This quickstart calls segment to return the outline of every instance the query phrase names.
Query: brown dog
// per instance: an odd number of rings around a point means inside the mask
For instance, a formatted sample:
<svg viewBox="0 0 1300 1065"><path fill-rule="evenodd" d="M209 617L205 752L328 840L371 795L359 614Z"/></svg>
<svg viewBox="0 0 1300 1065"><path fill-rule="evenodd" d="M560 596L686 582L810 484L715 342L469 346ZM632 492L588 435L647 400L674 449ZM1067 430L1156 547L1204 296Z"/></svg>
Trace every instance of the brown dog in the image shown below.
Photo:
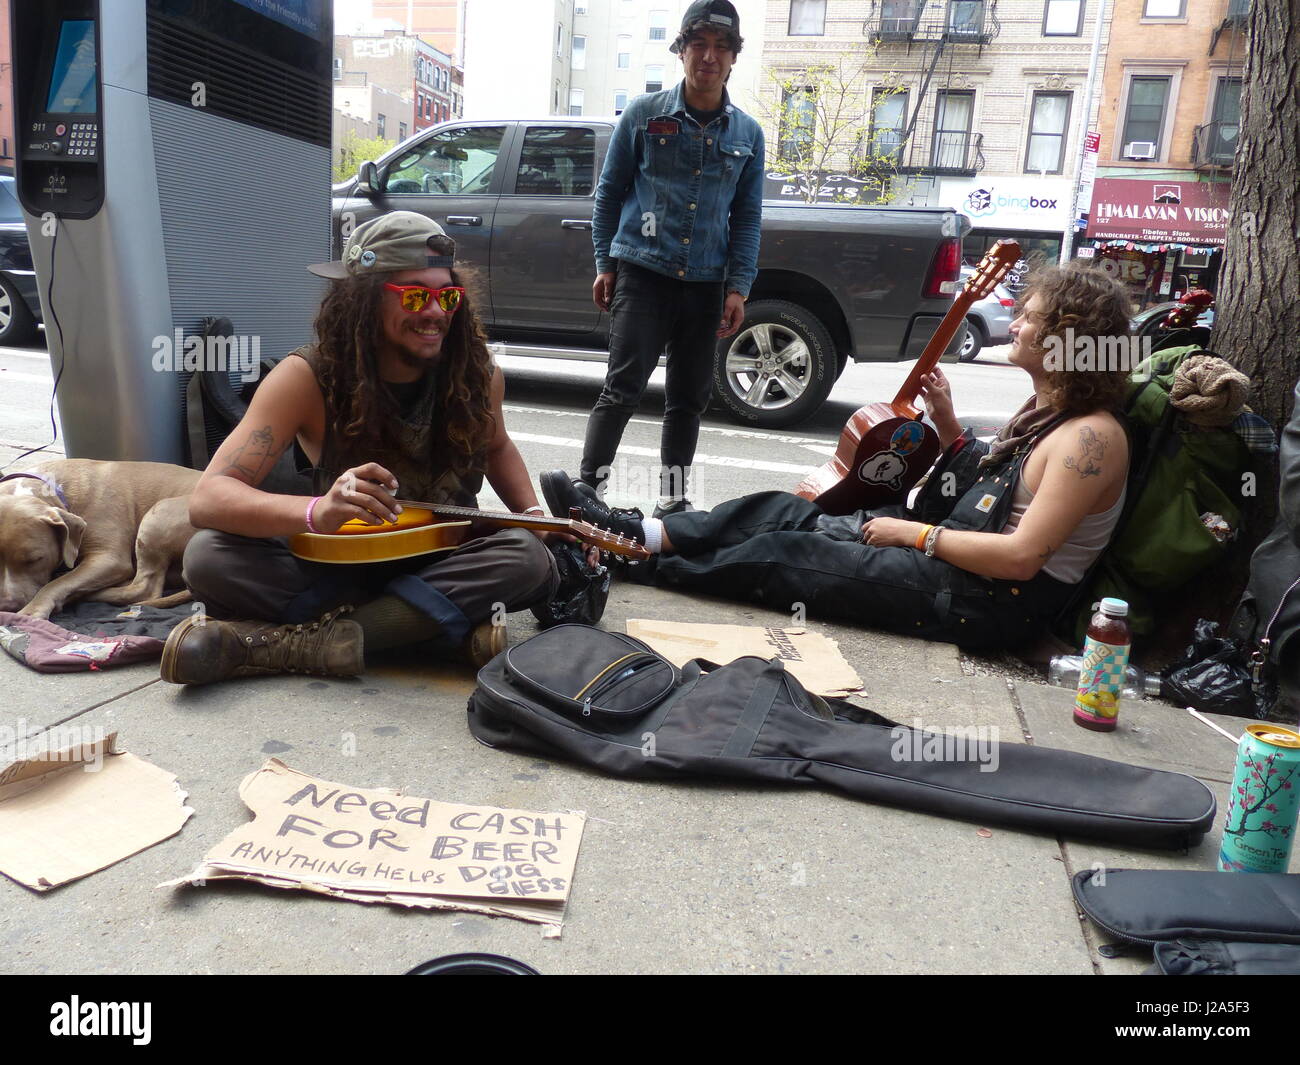
<svg viewBox="0 0 1300 1065"><path fill-rule="evenodd" d="M0 609L46 618L70 602L90 598L114 604L172 605L188 599L188 591L159 601L170 572L178 585L181 556L195 530L188 520L188 498L200 476L200 472L164 463L70 459L46 463L28 472L41 477L6 475L0 486ZM61 563L70 571L51 580Z"/></svg>

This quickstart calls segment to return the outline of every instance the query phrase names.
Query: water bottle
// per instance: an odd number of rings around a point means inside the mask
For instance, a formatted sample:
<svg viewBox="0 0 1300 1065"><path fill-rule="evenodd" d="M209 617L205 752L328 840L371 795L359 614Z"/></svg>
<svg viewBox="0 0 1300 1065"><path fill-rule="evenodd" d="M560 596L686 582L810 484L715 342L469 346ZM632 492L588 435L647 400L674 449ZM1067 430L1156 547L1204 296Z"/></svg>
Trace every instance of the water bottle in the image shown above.
<svg viewBox="0 0 1300 1065"><path fill-rule="evenodd" d="M1129 665L1126 670L1126 682L1122 692L1122 698L1139 699L1148 696L1159 696L1161 689L1161 678L1154 674L1148 674L1137 666ZM1082 660L1081 655L1059 655L1052 658L1049 665L1048 682L1055 686L1072 689L1077 689Z"/></svg>

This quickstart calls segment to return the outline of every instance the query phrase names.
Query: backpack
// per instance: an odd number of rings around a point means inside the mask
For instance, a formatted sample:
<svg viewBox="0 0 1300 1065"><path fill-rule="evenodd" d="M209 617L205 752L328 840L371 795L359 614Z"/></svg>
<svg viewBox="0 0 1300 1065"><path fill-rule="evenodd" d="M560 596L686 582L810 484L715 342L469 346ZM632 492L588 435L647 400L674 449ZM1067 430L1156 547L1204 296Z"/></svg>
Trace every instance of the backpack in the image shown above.
<svg viewBox="0 0 1300 1065"><path fill-rule="evenodd" d="M480 670L468 707L469 730L481 743L584 763L613 776L643 778L703 777L757 779L773 784L829 787L859 798L954 817L1168 848L1194 845L1214 822L1215 799L1205 785L1187 776L1034 745L1000 742L995 729L966 728L945 733L909 728L842 700L824 699L808 691L774 658L742 657L722 667L697 658L679 669L639 639L586 626L569 624L552 627L498 655Z"/></svg>
<svg viewBox="0 0 1300 1065"><path fill-rule="evenodd" d="M1252 468L1251 453L1233 428L1203 429L1188 422L1170 402L1175 374L1183 362L1193 354L1214 354L1194 344L1155 351L1133 371L1123 412L1130 439L1130 465L1125 506L1111 542L1085 577L1057 625L1062 638L1081 645L1096 600L1114 596L1130 603L1129 624L1135 636L1153 632L1156 602L1223 559L1239 527L1242 478ZM1228 530L1215 535L1201 516L1218 514Z"/></svg>

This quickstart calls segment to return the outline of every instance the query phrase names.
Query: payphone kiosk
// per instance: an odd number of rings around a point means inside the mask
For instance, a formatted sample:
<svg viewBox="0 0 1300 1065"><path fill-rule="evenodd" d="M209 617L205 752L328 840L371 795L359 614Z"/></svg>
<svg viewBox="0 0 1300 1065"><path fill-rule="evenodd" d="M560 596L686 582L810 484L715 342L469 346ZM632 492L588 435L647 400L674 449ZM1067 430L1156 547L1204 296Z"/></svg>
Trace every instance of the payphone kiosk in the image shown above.
<svg viewBox="0 0 1300 1065"><path fill-rule="evenodd" d="M235 387L256 377L261 359L279 357L312 338L312 324L323 290L304 266L330 258L332 20L330 0L10 0L14 68L16 177L37 273L66 453L76 457L184 462L184 385L198 369L224 372ZM235 336L203 341L204 320L230 318Z"/></svg>

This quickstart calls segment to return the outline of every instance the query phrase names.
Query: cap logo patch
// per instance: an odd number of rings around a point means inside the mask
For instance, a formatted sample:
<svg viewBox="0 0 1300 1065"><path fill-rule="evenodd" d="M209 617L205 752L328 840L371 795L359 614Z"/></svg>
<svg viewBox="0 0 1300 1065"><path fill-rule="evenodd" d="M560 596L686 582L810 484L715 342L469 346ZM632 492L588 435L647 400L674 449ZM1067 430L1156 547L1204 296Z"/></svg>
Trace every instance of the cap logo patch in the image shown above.
<svg viewBox="0 0 1300 1065"><path fill-rule="evenodd" d="M708 17L708 21L728 26L732 25L733 21L731 17L723 14L711 13Z"/></svg>
<svg viewBox="0 0 1300 1065"><path fill-rule="evenodd" d="M368 268L374 265L376 258L376 254L370 250L365 250L360 257L360 262L363 267Z"/></svg>

